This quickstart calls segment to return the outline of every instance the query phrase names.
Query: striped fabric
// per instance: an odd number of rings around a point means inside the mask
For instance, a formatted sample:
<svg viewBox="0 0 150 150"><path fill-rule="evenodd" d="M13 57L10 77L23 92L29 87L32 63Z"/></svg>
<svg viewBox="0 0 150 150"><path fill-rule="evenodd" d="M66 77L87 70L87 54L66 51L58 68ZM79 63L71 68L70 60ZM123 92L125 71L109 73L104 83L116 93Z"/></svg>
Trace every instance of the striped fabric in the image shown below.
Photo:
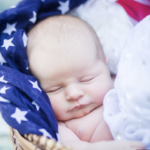
<svg viewBox="0 0 150 150"><path fill-rule="evenodd" d="M148 15L150 14L150 0L119 0L116 2L123 6L126 11L129 15L130 16L136 21L138 22L140 21Z"/></svg>

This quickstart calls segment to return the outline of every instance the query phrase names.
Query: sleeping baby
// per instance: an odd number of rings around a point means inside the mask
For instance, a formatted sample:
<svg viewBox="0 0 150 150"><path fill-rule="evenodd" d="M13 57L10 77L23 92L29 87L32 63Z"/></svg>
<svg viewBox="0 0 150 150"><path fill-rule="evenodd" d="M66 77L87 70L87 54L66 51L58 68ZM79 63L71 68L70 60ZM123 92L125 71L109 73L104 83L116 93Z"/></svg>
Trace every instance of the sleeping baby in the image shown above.
<svg viewBox="0 0 150 150"><path fill-rule="evenodd" d="M32 28L28 34L29 38L27 48L27 53L29 61L29 67L31 72L39 81L41 86L48 96L50 100L56 119L57 118L61 144L73 146L72 147L77 150L90 150L94 149L107 150L134 150L138 148L144 148L143 144L137 141L114 141L109 129L103 117L103 99L107 92L113 88L113 83L102 48L100 42L91 26L90 26L85 22L77 18L66 15L62 16L58 16L50 17L40 22Z"/></svg>

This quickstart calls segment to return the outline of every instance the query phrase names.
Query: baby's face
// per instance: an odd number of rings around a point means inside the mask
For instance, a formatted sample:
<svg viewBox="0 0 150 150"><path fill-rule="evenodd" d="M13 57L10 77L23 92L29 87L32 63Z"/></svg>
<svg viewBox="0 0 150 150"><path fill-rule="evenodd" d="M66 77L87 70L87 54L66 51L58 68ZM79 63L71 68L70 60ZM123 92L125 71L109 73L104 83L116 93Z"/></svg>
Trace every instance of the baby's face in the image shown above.
<svg viewBox="0 0 150 150"><path fill-rule="evenodd" d="M27 52L29 60L29 66L30 70L35 77L39 80L41 86L48 96L52 105L57 120L62 121L66 121L71 119L83 117L95 109L103 104L103 99L106 93L113 87L113 83L111 79L109 71L102 55L102 50L99 42L93 30L87 24L80 20L73 17L66 16L62 17L50 17L44 22L42 22L29 33L29 39L27 48Z"/></svg>
<svg viewBox="0 0 150 150"><path fill-rule="evenodd" d="M47 94L49 98L53 108L57 120L64 121L85 116L93 110L101 105L102 105L104 96L113 86L109 71L107 67L106 63L100 60L96 56L96 47L94 43L90 40L85 44L81 44L77 42L72 48L67 45L67 41L64 46L67 49L63 49L60 45L56 51L48 51L48 44L43 47L46 51L38 53L38 49L30 60L30 56L29 55L30 68L32 72L38 79L43 89Z"/></svg>

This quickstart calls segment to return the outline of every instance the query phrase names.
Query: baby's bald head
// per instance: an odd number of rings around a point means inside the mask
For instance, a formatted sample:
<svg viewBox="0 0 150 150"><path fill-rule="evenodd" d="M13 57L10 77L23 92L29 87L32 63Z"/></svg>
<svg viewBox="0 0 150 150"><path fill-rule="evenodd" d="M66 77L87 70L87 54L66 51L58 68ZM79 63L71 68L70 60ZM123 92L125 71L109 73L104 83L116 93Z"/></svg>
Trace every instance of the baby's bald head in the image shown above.
<svg viewBox="0 0 150 150"><path fill-rule="evenodd" d="M33 27L28 34L29 37L27 49L28 53L30 53L30 52L33 48L36 49L36 47L41 50L43 51L45 45L49 45L49 50L53 50L52 51L56 50L56 47L60 47L65 49L72 48L69 50L73 49L73 47L78 41L82 42L86 36L86 38L91 38L92 41L96 44L97 48L97 57L103 59L104 59L104 56L101 45L97 36L95 32L91 26L85 22L75 17L67 15L62 15L60 16L55 16L47 18L44 20L43 20ZM67 44L67 47L64 47L64 45L66 46ZM49 41L48 43L45 41Z"/></svg>
<svg viewBox="0 0 150 150"><path fill-rule="evenodd" d="M57 16L49 17L35 25L29 32L28 34L29 40L28 38L27 51L28 56L29 60L29 65L31 71L34 66L32 66L32 63L30 63L31 60L37 60L35 61L41 60L41 59L37 57L42 57L42 55L46 54L55 55L53 54L61 55L65 53L71 53L72 51L76 51L76 49L80 49L81 52L85 46L85 50L88 43L91 42L95 45L96 48L92 50L86 52L86 53L90 53L95 50L95 57L105 62L105 59L103 51L101 45L97 36L95 32L92 27L85 22L75 17L67 15L60 15L62 16Z"/></svg>

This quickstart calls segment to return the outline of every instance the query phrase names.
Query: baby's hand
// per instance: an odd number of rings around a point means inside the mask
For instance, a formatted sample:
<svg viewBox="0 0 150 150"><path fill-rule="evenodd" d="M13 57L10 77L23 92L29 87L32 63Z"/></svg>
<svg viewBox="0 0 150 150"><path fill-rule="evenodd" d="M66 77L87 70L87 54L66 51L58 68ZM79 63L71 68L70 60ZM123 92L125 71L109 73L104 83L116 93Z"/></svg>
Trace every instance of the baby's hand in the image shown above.
<svg viewBox="0 0 150 150"><path fill-rule="evenodd" d="M145 147L141 142L137 141L105 141L107 142L103 141L105 142L99 142L90 144L86 150L144 150L145 148Z"/></svg>

